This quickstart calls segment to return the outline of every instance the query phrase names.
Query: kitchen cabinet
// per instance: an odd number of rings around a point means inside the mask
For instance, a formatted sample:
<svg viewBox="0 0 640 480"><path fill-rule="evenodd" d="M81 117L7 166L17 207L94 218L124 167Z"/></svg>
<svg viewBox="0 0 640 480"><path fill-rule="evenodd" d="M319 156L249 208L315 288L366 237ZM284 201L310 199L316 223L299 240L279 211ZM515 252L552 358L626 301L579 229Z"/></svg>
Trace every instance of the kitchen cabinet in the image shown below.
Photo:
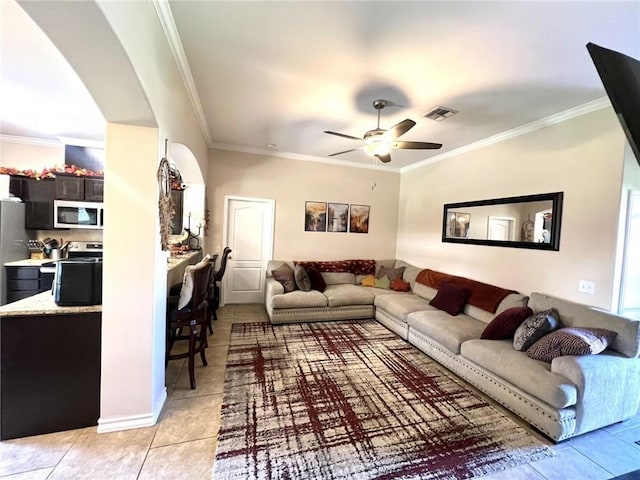
<svg viewBox="0 0 640 480"><path fill-rule="evenodd" d="M103 188L104 178L93 178L64 175L57 174L55 179L56 193L55 191L56 199L62 200L94 201L99 202L103 201Z"/></svg>
<svg viewBox="0 0 640 480"><path fill-rule="evenodd" d="M97 425L100 412L101 312L81 312L83 313L21 314L0 316L0 418L0 440L15 438L93 426Z"/></svg>
<svg viewBox="0 0 640 480"><path fill-rule="evenodd" d="M7 295L7 303L13 302L24 298L32 296L45 291L51 290L54 274L41 274L39 266L6 266Z"/></svg>
<svg viewBox="0 0 640 480"><path fill-rule="evenodd" d="M55 197L55 183L53 179L45 179L39 180L32 178L13 176L10 180L10 192L24 201L26 213L25 218L25 229L32 229L49 230L54 228L53 215L53 204Z"/></svg>

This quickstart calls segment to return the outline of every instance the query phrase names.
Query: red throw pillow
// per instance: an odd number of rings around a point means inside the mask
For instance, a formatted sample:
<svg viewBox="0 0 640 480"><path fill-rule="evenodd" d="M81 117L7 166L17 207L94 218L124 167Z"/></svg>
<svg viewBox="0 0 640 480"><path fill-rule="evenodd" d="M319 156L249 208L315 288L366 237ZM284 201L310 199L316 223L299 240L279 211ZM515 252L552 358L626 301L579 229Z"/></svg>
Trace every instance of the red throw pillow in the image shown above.
<svg viewBox="0 0 640 480"><path fill-rule="evenodd" d="M471 293L471 291L467 288L450 283L446 283L441 284L436 295L429 303L429 304L454 316L462 312Z"/></svg>
<svg viewBox="0 0 640 480"><path fill-rule="evenodd" d="M406 292L410 291L411 286L410 283L406 282L400 277L398 277L391 282L390 287L392 290L397 291Z"/></svg>
<svg viewBox="0 0 640 480"><path fill-rule="evenodd" d="M307 267L307 271L311 284L311 289L316 290L320 292L324 292L326 288L326 283L322 275L316 268L312 267Z"/></svg>
<svg viewBox="0 0 640 480"><path fill-rule="evenodd" d="M532 309L528 307L514 307L505 310L499 314L486 326L481 335L481 339L499 340L504 339L513 338L516 330L529 316L533 315Z"/></svg>

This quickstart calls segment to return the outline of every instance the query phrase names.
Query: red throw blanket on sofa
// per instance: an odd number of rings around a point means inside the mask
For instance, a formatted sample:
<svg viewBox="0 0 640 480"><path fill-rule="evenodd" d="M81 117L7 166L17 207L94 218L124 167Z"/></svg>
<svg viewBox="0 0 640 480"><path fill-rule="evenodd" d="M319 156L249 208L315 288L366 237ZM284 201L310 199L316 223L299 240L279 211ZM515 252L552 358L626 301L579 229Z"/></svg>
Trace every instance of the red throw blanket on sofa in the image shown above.
<svg viewBox="0 0 640 480"><path fill-rule="evenodd" d="M505 289L462 277L452 275L428 269L424 269L416 276L416 281L426 286L436 289L443 283L448 282L463 287L469 288L472 292L467 303L494 314L498 306L505 297L517 291Z"/></svg>

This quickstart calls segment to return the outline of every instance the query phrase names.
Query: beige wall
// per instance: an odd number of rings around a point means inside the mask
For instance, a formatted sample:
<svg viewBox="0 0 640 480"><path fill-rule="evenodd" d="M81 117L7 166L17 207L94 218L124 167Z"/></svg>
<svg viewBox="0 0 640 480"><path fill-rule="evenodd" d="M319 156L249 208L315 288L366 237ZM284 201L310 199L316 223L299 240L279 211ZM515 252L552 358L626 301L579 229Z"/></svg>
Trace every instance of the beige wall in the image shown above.
<svg viewBox="0 0 640 480"><path fill-rule="evenodd" d="M40 170L44 168L50 168L64 165L64 146L61 142L58 146L53 144L49 145L9 141L5 139L0 140L0 166L7 167L14 167L18 169L29 169Z"/></svg>
<svg viewBox="0 0 640 480"><path fill-rule="evenodd" d="M223 245L223 229L224 199L226 195L270 199L275 199L275 220L274 259L312 259L323 260L351 258L393 258L395 253L399 186L400 175L396 172L358 168L219 150L210 150L207 185L208 207L210 211L210 234L205 240L206 251L213 251ZM304 232L304 213L305 201L315 201L370 205L369 234L322 232Z"/></svg>
<svg viewBox="0 0 640 480"><path fill-rule="evenodd" d="M605 308L611 307L624 146L624 135L611 109L607 108L515 138L430 165L402 173L399 207L397 257L415 264L469 277L528 293L538 291ZM447 203L551 192L564 191L560 252L445 243L441 242L442 208ZM589 295L577 291L580 279L596 282L595 295Z"/></svg>

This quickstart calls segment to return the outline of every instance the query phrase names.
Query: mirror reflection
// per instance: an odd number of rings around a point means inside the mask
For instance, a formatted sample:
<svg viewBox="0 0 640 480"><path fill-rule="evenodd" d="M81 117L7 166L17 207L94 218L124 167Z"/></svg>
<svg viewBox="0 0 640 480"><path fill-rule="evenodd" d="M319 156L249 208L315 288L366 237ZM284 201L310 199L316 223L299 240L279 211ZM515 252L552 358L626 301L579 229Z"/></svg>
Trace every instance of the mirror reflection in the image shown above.
<svg viewBox="0 0 640 480"><path fill-rule="evenodd" d="M443 232L443 241L448 242L558 250L559 246L562 192L553 193L449 204L444 205Z"/></svg>

